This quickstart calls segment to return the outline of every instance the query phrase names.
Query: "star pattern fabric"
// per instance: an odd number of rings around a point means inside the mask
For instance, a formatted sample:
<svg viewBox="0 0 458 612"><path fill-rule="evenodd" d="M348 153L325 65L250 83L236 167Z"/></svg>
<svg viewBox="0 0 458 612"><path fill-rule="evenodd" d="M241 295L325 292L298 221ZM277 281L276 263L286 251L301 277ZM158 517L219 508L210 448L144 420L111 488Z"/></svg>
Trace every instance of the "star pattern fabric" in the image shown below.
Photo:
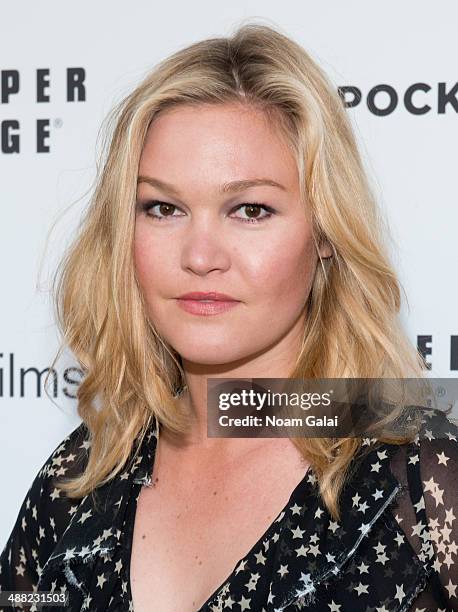
<svg viewBox="0 0 458 612"><path fill-rule="evenodd" d="M441 410L424 410L422 429L412 443L403 445L381 443L375 438L365 439L352 464L352 470L342 494L342 516L339 522L333 520L319 497L316 477L311 468L292 492L288 502L263 535L236 565L231 573L200 608L198 612L296 612L302 610L325 612L447 612L458 609L458 428ZM0 590L69 592L69 607L52 607L53 610L120 612L133 610L129 571L131 547L137 500L142 486L150 486L157 439L157 422L152 417L145 437L136 441L123 472L82 499L72 500L63 495L56 486L60 476L73 476L83 471L90 453L89 433L83 422L61 442L42 467L28 490L9 538L0 557ZM156 610L152 593L151 609ZM35 612L38 608L32 605L28 610Z"/></svg>

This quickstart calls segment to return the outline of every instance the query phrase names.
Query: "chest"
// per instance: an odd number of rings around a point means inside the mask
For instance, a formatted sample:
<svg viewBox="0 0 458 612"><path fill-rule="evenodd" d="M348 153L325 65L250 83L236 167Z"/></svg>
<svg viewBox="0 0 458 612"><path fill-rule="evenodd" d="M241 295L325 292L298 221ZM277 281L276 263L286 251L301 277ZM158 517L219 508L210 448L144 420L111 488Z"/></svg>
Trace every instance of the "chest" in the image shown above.
<svg viewBox="0 0 458 612"><path fill-rule="evenodd" d="M238 564L265 533L275 519L287 504L292 492L304 476L307 468L300 458L296 449L291 445L278 459L277 464L267 461L250 464L250 469L238 469L224 474L208 473L204 476L192 476L188 473L162 465L153 471L153 486L142 488L137 502L130 562L130 583L135 612L199 610L211 594L222 585Z"/></svg>

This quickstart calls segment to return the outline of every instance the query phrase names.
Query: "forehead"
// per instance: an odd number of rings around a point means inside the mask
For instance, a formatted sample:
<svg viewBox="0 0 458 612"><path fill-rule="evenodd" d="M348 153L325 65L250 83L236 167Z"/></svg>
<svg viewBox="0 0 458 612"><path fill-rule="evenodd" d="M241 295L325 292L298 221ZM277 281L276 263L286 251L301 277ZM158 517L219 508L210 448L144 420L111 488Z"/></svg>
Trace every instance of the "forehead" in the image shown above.
<svg viewBox="0 0 458 612"><path fill-rule="evenodd" d="M139 174L160 173L163 180L180 181L189 177L221 180L250 178L250 174L268 176L276 181L295 182L297 172L296 163L284 137L272 115L250 106L235 103L192 106L188 105L177 106L160 113L149 126L140 160Z"/></svg>

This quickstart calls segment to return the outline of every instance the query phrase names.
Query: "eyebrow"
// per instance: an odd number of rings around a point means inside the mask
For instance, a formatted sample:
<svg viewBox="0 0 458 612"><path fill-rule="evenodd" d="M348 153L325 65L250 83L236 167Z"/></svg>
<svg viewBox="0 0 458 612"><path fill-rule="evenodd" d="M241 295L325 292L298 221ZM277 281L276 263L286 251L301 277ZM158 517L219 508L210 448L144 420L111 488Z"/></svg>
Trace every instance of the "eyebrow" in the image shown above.
<svg viewBox="0 0 458 612"><path fill-rule="evenodd" d="M257 178L255 179L249 179L233 181L224 184L220 186L219 191L221 193L236 193L252 187L266 185L276 187L286 192L286 188L281 184L271 179L265 178ZM137 184L144 182L163 191L175 196L180 197L180 192L172 185L153 177L138 175Z"/></svg>

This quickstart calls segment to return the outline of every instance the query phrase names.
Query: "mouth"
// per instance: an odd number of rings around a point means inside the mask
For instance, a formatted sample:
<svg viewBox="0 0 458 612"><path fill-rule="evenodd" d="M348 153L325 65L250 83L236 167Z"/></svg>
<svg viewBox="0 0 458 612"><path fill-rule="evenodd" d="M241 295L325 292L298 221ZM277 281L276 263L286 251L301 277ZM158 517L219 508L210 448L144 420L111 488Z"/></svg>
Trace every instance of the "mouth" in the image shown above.
<svg viewBox="0 0 458 612"><path fill-rule="evenodd" d="M237 302L240 300L237 300L231 296L226 294L212 291L213 292L189 292L178 297L177 299L181 300L192 301L197 301L206 303L215 302Z"/></svg>
<svg viewBox="0 0 458 612"><path fill-rule="evenodd" d="M225 300L219 299L203 299L177 298L177 303L181 309L193 315L206 316L221 314L237 306L241 302L236 300L230 299Z"/></svg>

